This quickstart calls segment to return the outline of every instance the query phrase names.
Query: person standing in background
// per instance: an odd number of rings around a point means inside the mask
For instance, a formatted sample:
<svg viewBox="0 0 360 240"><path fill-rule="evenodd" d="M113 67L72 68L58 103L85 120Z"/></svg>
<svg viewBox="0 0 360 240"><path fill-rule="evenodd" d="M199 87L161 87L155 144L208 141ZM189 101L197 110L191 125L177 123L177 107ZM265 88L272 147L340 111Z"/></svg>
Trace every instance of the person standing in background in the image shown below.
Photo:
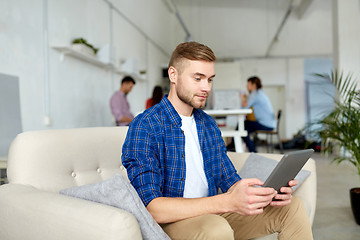
<svg viewBox="0 0 360 240"><path fill-rule="evenodd" d="M147 109L153 106L158 103L160 103L160 102L163 97L163 91L161 87L159 86L155 86L153 90L153 92L152 97L146 100L146 107L145 105L146 109Z"/></svg>
<svg viewBox="0 0 360 240"><path fill-rule="evenodd" d="M245 120L245 129L248 133L247 137L242 137L248 148L249 152L257 152L256 147L254 143L250 138L250 134L258 130L273 130L276 126L276 121L273 109L270 101L268 97L262 89L262 84L260 78L256 76L248 78L247 87L248 93L249 91L249 95L247 98L244 94L240 94L242 107L245 108L252 108L255 118L254 120Z"/></svg>
<svg viewBox="0 0 360 240"><path fill-rule="evenodd" d="M129 92L131 92L132 89L135 84L135 80L131 77L127 76L122 79L120 89L113 94L110 100L110 106L112 113L114 116L116 121L116 125L119 126L126 126L130 124L134 117L132 113L130 111L130 107L126 97Z"/></svg>

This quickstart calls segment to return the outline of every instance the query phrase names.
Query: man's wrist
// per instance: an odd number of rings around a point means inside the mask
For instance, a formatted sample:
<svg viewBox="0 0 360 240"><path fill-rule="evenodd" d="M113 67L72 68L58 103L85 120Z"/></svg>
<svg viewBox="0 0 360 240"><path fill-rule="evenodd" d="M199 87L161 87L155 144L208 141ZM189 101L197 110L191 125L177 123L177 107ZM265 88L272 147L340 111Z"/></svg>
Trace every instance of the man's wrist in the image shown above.
<svg viewBox="0 0 360 240"><path fill-rule="evenodd" d="M214 196L213 207L214 205L214 213L221 213L232 212L233 210L231 206L231 197L229 193L225 193Z"/></svg>

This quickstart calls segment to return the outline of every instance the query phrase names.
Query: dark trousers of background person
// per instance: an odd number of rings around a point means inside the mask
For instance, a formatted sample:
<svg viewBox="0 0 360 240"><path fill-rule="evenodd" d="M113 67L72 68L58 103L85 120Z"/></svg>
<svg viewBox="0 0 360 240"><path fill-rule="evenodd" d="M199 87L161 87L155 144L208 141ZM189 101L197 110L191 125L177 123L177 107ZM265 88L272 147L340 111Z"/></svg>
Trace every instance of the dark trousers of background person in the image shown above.
<svg viewBox="0 0 360 240"><path fill-rule="evenodd" d="M242 137L243 141L244 141L250 153L251 152L257 152L256 147L254 143L250 138L251 133L252 133L258 130L265 130L270 131L274 129L272 128L270 128L263 125L256 121L252 121L246 120L245 119L244 124L245 129L248 133L246 137Z"/></svg>

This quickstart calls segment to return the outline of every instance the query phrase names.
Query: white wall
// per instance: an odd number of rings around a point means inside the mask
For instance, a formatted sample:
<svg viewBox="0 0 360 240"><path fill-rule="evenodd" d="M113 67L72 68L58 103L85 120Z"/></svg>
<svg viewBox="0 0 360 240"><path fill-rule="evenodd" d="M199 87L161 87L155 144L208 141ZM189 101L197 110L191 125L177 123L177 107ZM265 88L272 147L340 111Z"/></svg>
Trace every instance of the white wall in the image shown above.
<svg viewBox="0 0 360 240"><path fill-rule="evenodd" d="M169 11L161 0L154 1L140 0L123 1L115 0L110 1L120 12L110 9L109 4L103 0L15 0L2 0L0 4L0 72L20 77L20 85L21 111L24 131L51 128L66 128L96 126L108 126L113 124L109 106L109 100L113 92L119 88L122 75L113 72L66 55L63 62L60 61L60 52L52 48L56 46L69 46L74 38L82 37L98 48L111 43L115 46L116 66L125 59L132 58L137 60L140 70L146 70L146 81L138 81L133 90L128 96L132 112L136 113L143 110L146 98L150 96L153 86L162 80L161 75L161 66L167 63L172 50L178 42L172 33L178 24L174 14ZM48 116L51 120L51 125L47 126L43 120ZM46 40L44 31L47 27L48 43Z"/></svg>
<svg viewBox="0 0 360 240"><path fill-rule="evenodd" d="M240 62L232 62L226 63L220 62L216 62L215 67L216 76L215 76L213 84L213 90L226 90L235 89L239 90L243 88L244 85L241 82L241 69L239 63Z"/></svg>
<svg viewBox="0 0 360 240"><path fill-rule="evenodd" d="M334 42L334 64L336 69L340 71L344 71L345 75L350 73L358 79L358 84L360 84L360 73L359 69L360 61L360 31L359 33L360 25L360 4L358 0L351 0L345 1L333 0L333 12L334 16L333 20L334 32L333 30Z"/></svg>
<svg viewBox="0 0 360 240"><path fill-rule="evenodd" d="M43 97L43 57L42 46L43 42L42 33L42 1L36 1L12 1L0 1L0 33L0 72L10 75L18 76L20 81L19 85L20 91L21 111L23 122L23 130L28 129L31 125L35 128L42 128L41 124L43 115L44 104Z"/></svg>
<svg viewBox="0 0 360 240"><path fill-rule="evenodd" d="M100 1L67 1L48 1L48 8L49 56L49 102L50 110L49 115L52 121L52 127L57 128L64 128L94 126L110 125L112 119L105 99L112 93L110 72L89 63L70 57L66 56L63 62L60 62L60 53L52 48L54 46L69 46L72 39L82 37L95 46L101 46L110 42L109 27L109 11L107 5Z"/></svg>

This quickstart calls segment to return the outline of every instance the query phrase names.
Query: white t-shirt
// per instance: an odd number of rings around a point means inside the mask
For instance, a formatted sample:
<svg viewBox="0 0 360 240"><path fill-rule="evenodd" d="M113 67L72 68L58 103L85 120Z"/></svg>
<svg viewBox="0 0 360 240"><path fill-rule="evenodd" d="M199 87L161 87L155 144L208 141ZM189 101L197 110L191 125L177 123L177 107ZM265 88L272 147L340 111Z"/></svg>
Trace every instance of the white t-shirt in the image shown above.
<svg viewBox="0 0 360 240"><path fill-rule="evenodd" d="M180 115L182 119L182 125L181 129L184 131L185 139L185 153L186 171L186 175L184 191L183 198L191 198L208 197L208 183L205 175L204 168L202 152L201 153L196 124L194 116L188 117Z"/></svg>

